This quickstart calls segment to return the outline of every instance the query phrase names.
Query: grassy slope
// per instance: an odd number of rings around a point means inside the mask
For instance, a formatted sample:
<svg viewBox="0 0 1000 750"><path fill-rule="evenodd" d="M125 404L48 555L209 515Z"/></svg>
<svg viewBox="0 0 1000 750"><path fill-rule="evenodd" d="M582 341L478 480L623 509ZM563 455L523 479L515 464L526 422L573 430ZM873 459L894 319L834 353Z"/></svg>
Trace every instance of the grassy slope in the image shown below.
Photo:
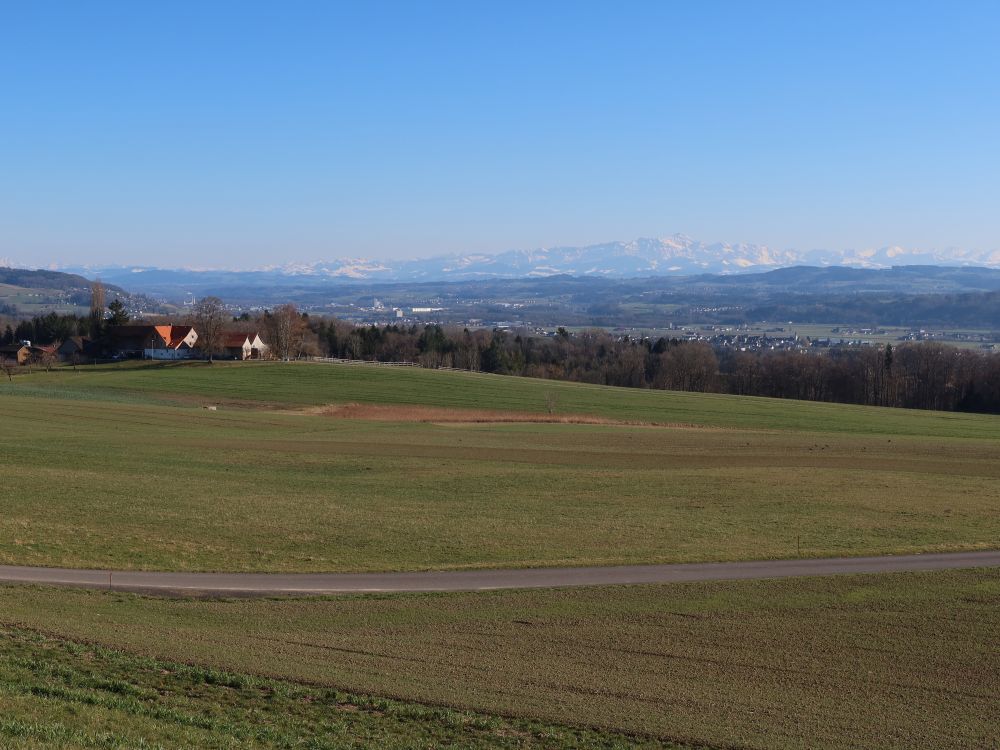
<svg viewBox="0 0 1000 750"><path fill-rule="evenodd" d="M203 748L207 750L228 748L305 747L314 749L447 747L464 748L574 748L679 747L652 740L523 720L509 719L355 695L328 688L154 660L58 639L19 629L0 629L0 747L10 750L17 748Z"/></svg>
<svg viewBox="0 0 1000 750"><path fill-rule="evenodd" d="M197 663L224 670L270 676L486 712L632 731L715 746L773 748L835 748L994 747L998 739L995 698L1000 689L1000 572L994 570L575 590L300 600L206 601L146 599L127 595L12 587L0 588L0 623L42 629L60 637L113 645L148 657ZM158 677L142 673L116 676L146 692ZM230 705L223 705L220 719L227 720ZM56 700L53 716L65 715ZM28 685L37 675L14 680Z"/></svg>
<svg viewBox="0 0 1000 750"><path fill-rule="evenodd" d="M225 408L217 412L171 406L17 397L4 399L4 512L0 518L0 563L137 568L263 570L363 570L741 559L824 555L971 549L995 546L1000 538L1000 443L993 441L760 431L530 424L474 425L369 422Z"/></svg>
<svg viewBox="0 0 1000 750"><path fill-rule="evenodd" d="M344 569L792 555L796 535L808 554L997 546L998 419L626 390L462 374L297 365L195 367L126 367L34 374L1 387L5 481L0 552L9 561L198 568ZM269 601L169 601L102 593L0 586L0 623L16 631L0 641L0 747L115 747L100 729L111 725L155 742L231 747L286 745L305 739L347 744L530 746L600 746L616 738L441 711L325 692L331 688L505 715L636 732L716 746L787 747L988 747L997 744L993 698L1000 690L1000 573L967 572L581 590ZM240 408L342 402L410 403L541 411L554 391L561 412L734 428L691 430L559 425L448 426L341 421ZM128 650L140 659L28 637L24 628ZM211 672L143 661L151 657L319 686L236 676L230 683ZM316 697L362 709L310 711ZM201 402L225 403L218 413L177 406Z"/></svg>
<svg viewBox="0 0 1000 750"><path fill-rule="evenodd" d="M418 404L450 407L545 412L549 395L555 396L558 413L592 415L620 419L766 429L785 429L860 434L899 435L1000 439L1000 419L990 416L864 407L709 394L696 394L620 388L494 375L423 370L419 368L383 368L302 363L201 363L155 364L131 363L96 367L65 368L18 378L15 385L0 382L0 395L17 393L55 395L67 398L133 400L194 399L204 403L234 401L301 406L343 402Z"/></svg>
<svg viewBox="0 0 1000 750"><path fill-rule="evenodd" d="M262 570L361 570L683 561L901 552L990 548L999 543L1000 451L996 418L590 387L533 380L401 369L313 365L194 365L175 367L128 366L24 375L2 395L5 511L0 518L0 563L142 568ZM245 407L264 404L384 401L540 410L551 388L559 390L560 410L667 422L753 424L756 429L679 429L559 424L447 425L340 420ZM192 407L191 392L211 393L226 404L216 413Z"/></svg>

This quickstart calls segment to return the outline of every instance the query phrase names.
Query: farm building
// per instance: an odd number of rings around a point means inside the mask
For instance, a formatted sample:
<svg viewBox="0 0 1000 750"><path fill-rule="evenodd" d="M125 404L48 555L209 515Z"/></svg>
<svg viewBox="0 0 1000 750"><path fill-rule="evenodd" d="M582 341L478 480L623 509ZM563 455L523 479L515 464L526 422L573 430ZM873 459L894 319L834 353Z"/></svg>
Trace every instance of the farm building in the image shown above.
<svg viewBox="0 0 1000 750"><path fill-rule="evenodd" d="M96 354L97 350L94 342L89 337L73 336L63 341L58 350L58 354L60 358L67 361L76 357L91 356Z"/></svg>
<svg viewBox="0 0 1000 750"><path fill-rule="evenodd" d="M267 358L269 349L257 332L248 333L234 332L224 334L223 347L224 355L229 358L242 360L253 359L262 359Z"/></svg>
<svg viewBox="0 0 1000 750"><path fill-rule="evenodd" d="M270 356L268 345L263 341L258 333L253 333L248 337L250 341L252 353L251 358L256 359L265 359Z"/></svg>
<svg viewBox="0 0 1000 750"><path fill-rule="evenodd" d="M29 345L30 356L37 361L47 356L56 356L58 350L55 345Z"/></svg>
<svg viewBox="0 0 1000 750"><path fill-rule="evenodd" d="M253 353L251 341L247 334L243 333L226 333L223 338L223 353L225 357L233 359L243 360L250 359Z"/></svg>
<svg viewBox="0 0 1000 750"><path fill-rule="evenodd" d="M100 345L88 344L87 340L76 337L65 342L59 353L68 358L85 349L87 354L91 354L91 347L98 348L108 354L121 358L135 358L165 360L189 359L205 357L206 353L198 348L198 333L193 327L176 325L125 325L112 327ZM228 332L222 336L222 353L225 357L239 360L267 358L269 349L258 333Z"/></svg>
<svg viewBox="0 0 1000 750"><path fill-rule="evenodd" d="M28 345L19 343L0 347L0 362L9 363L14 363L21 365L28 361L31 355L31 351Z"/></svg>
<svg viewBox="0 0 1000 750"><path fill-rule="evenodd" d="M156 359L183 359L198 355L194 350L198 335L192 326L182 326L170 325L168 326L156 326L161 339L154 339L154 346L146 351L147 358ZM162 347L158 344L163 341Z"/></svg>
<svg viewBox="0 0 1000 750"><path fill-rule="evenodd" d="M47 357L56 355L56 347L52 345L33 345L28 341L0 347L0 362L8 364L13 363L19 365L35 362L44 361Z"/></svg>
<svg viewBox="0 0 1000 750"><path fill-rule="evenodd" d="M194 347L197 340L197 334L191 326L161 325L123 325L112 327L109 332L109 348L116 355L122 357L157 359L186 359L195 356Z"/></svg>

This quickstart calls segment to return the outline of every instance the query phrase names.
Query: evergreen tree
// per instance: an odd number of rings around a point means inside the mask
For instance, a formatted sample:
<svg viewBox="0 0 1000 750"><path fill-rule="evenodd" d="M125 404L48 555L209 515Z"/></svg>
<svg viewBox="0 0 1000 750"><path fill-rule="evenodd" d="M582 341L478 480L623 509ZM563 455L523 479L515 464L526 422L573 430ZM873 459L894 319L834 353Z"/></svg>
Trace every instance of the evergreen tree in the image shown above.
<svg viewBox="0 0 1000 750"><path fill-rule="evenodd" d="M112 326L123 325L129 322L130 318L124 304L118 298L108 305L109 314L106 319L107 323Z"/></svg>
<svg viewBox="0 0 1000 750"><path fill-rule="evenodd" d="M15 341L34 341L35 333L34 325L32 321L22 321L17 326L14 333Z"/></svg>

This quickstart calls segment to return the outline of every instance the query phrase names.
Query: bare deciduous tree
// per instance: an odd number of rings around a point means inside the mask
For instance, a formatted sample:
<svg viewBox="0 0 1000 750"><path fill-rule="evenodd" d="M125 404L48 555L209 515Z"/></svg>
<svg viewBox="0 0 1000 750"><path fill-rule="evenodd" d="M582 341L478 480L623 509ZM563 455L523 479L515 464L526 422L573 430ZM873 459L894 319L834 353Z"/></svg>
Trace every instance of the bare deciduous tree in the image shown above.
<svg viewBox="0 0 1000 750"><path fill-rule="evenodd" d="M104 286L98 279L91 283L91 296L90 311L89 332L92 337L96 338L101 335L104 322L104 312L106 303Z"/></svg>
<svg viewBox="0 0 1000 750"><path fill-rule="evenodd" d="M298 355L301 348L305 327L301 316L293 304L285 304L276 309L268 316L268 324L271 341L270 345L275 357L287 361Z"/></svg>
<svg viewBox="0 0 1000 750"><path fill-rule="evenodd" d="M213 357L221 351L224 339L224 329L226 318L226 312L222 300L217 297L209 296L199 301L195 307L194 326L198 336L197 341L198 347L207 355L209 362L213 362Z"/></svg>
<svg viewBox="0 0 1000 750"><path fill-rule="evenodd" d="M672 347L660 355L661 364L656 383L657 387L673 390L694 391L711 391L718 374L719 363L710 345L703 342L691 342L680 346Z"/></svg>
<svg viewBox="0 0 1000 750"><path fill-rule="evenodd" d="M38 364L44 367L46 372L50 372L53 365L58 362L58 357L57 348L60 342L55 342L50 346L43 349L37 354L37 360Z"/></svg>

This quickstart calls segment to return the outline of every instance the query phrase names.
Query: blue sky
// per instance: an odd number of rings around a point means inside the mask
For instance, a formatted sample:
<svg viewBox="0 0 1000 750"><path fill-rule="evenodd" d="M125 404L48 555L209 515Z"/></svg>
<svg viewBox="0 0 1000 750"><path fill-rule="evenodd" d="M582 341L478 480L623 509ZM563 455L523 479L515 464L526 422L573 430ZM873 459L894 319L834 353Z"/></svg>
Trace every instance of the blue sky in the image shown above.
<svg viewBox="0 0 1000 750"><path fill-rule="evenodd" d="M28 263L138 263L248 267L273 262L354 256L385 258L579 244L683 232L707 241L746 241L800 249L882 247L1000 249L1000 68L998 3L440 2L415 3L255 2L61 2L0 0L0 256Z"/></svg>

